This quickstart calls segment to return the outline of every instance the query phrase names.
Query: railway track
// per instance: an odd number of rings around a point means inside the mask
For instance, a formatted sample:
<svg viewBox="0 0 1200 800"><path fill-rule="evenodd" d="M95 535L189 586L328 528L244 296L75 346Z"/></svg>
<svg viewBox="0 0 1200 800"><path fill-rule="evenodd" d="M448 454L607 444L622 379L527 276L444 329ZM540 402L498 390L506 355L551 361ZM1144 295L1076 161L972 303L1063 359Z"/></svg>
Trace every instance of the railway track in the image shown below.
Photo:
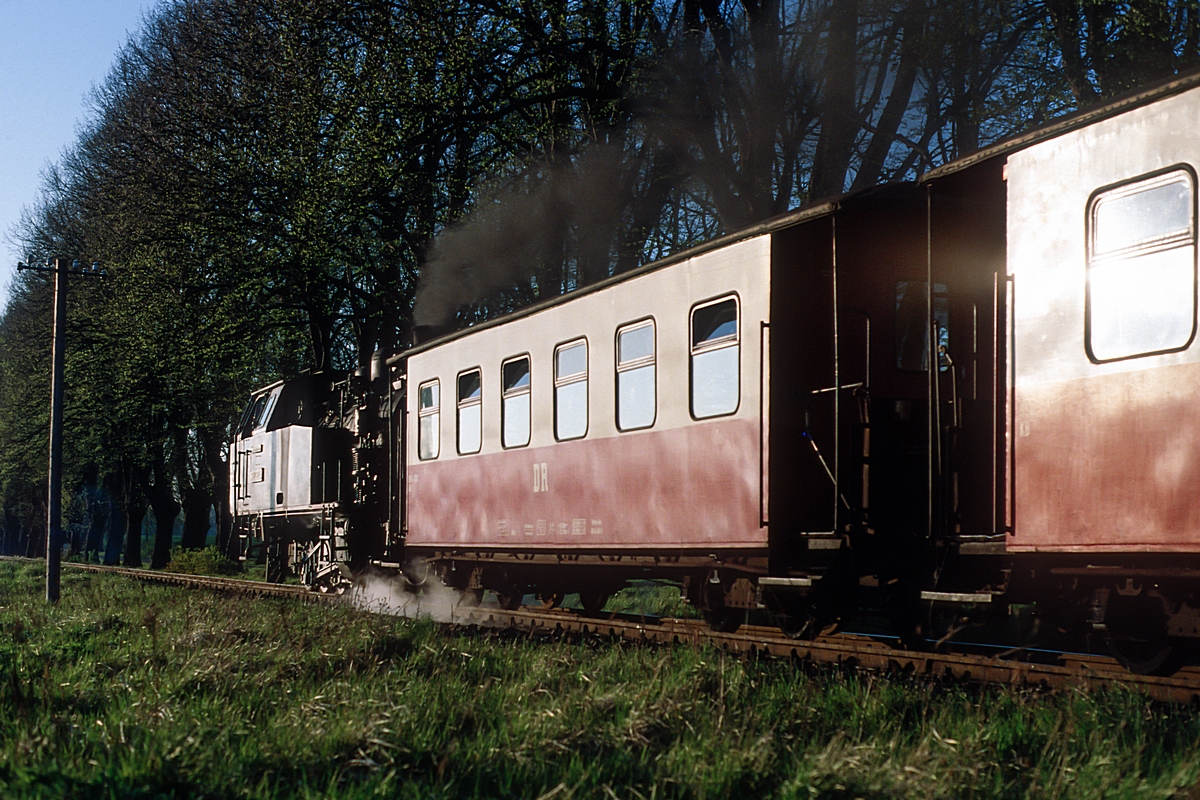
<svg viewBox="0 0 1200 800"><path fill-rule="evenodd" d="M457 624L526 631L532 634L578 634L660 644L712 644L734 654L780 657L808 663L940 679L1058 689L1077 687L1093 689L1124 687L1160 701L1180 703L1200 702L1200 667L1188 667L1169 677L1128 674L1113 658L1075 653L1058 653L1053 664L1014 659L1015 651L995 656L958 652L946 653L899 650L878 639L854 634L838 634L809 641L788 640L775 628L745 625L734 633L713 632L700 620L664 619L621 614L593 618L567 610L540 610L528 607L510 611L494 607L454 608L450 621ZM315 594L299 586L258 581L64 562L64 568L120 575L148 582L202 589L253 597L288 597L307 602L352 603L352 595ZM26 561L41 559L4 559Z"/></svg>

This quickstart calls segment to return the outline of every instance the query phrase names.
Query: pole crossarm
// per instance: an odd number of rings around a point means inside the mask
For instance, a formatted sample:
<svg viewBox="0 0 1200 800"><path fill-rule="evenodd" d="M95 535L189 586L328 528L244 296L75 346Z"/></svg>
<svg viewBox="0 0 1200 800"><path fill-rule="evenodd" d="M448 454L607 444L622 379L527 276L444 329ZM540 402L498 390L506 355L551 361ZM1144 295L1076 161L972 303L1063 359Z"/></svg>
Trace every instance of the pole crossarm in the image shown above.
<svg viewBox="0 0 1200 800"><path fill-rule="evenodd" d="M17 271L29 271L58 273L80 275L86 277L108 277L107 271L101 268L99 262L93 262L91 267L81 267L78 260L72 261L70 266L56 266L56 260L47 259L44 265L39 265L30 263L18 262Z"/></svg>

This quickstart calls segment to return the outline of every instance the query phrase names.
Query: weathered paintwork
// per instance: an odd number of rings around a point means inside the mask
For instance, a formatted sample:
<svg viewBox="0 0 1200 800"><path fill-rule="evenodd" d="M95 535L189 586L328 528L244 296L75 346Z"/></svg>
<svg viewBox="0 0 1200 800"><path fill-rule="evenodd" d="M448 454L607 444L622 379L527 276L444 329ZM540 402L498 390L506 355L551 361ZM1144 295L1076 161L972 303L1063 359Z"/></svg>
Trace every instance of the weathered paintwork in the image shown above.
<svg viewBox="0 0 1200 800"><path fill-rule="evenodd" d="M647 273L497 326L470 333L408 357L407 472L407 543L411 546L479 546L522 548L625 548L766 547L761 414L763 324L769 322L771 236L757 236ZM690 311L698 302L735 296L739 310L739 402L734 414L701 420L692 418L689 399ZM622 432L616 428L616 332L621 326L651 317L656 321L656 415L652 428ZM584 338L588 344L588 427L584 438L559 443L554 436L553 356L556 345ZM501 364L524 353L530 357L531 419L529 446L505 449L501 441ZM479 454L459 455L456 448L455 379L463 370L482 370L482 441ZM437 459L418 458L418 387L434 378L440 381L440 447Z"/></svg>
<svg viewBox="0 0 1200 800"><path fill-rule="evenodd" d="M756 547L766 545L766 530L759 525L758 428L753 420L725 419L661 431L567 442L452 461L428 462L409 471L409 546L487 546L496 548L592 550L602 548Z"/></svg>
<svg viewBox="0 0 1200 800"><path fill-rule="evenodd" d="M1200 418L1195 409L1200 390L1200 364L1193 363L1032 386L1018 390L1018 464L1015 488L1019 525L1008 549L1175 551L1200 552Z"/></svg>
<svg viewBox="0 0 1200 800"><path fill-rule="evenodd" d="M1012 283L1013 357L1010 366L1014 380L1010 419L1013 482L1009 551L1200 551L1200 416L1195 403L1200 387L1200 349L1193 343L1182 351L1096 364L1086 350L1087 210L1090 197L1098 190L1177 165L1200 166L1200 90L1194 89L1070 131L1011 155L1008 161L1008 270Z"/></svg>

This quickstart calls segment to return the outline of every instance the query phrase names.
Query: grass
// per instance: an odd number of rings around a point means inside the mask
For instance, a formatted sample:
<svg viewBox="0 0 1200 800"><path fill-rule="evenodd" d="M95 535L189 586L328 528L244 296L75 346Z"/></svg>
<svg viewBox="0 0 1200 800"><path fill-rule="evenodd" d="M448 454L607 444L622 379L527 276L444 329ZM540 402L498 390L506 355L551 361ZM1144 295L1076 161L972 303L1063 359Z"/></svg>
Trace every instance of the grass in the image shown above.
<svg viewBox="0 0 1200 800"><path fill-rule="evenodd" d="M166 568L167 571L186 574L221 576L243 576L244 572L241 564L225 556L214 545L200 550L176 548L172 549L170 560Z"/></svg>
<svg viewBox="0 0 1200 800"><path fill-rule="evenodd" d="M1200 773L1200 711L1158 704L1124 691L1042 693L805 669L785 661L738 660L706 647L654 647L586 640L541 639L370 615L347 608L273 600L250 601L64 570L62 602L51 609L41 601L41 564L0 563L0 797L416 798L493 797L550 798L780 797L793 798L1189 798Z"/></svg>

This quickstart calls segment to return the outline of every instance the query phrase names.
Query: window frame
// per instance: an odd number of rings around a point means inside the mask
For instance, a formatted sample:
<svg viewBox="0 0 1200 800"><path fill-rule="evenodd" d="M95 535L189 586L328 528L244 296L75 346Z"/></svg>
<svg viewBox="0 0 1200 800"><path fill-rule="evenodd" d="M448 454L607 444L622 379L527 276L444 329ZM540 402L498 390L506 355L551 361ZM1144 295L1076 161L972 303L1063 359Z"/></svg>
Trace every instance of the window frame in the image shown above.
<svg viewBox="0 0 1200 800"><path fill-rule="evenodd" d="M1084 320L1084 349L1089 360L1096 364L1113 363L1132 359L1185 351L1190 348L1197 335L1197 318L1200 311L1200 277L1197 262L1200 257L1200 227L1197 223L1198 180L1196 170L1188 163L1176 163L1160 169L1140 174L1096 189L1089 195L1084 209L1085 239L1084 287L1085 295ZM1093 322L1091 277L1094 264L1111 264L1188 246L1192 247L1192 316L1190 333L1185 342L1178 346L1105 358L1097 357L1092 346ZM1182 173L1189 181L1191 209L1188 231L1184 234L1165 237L1118 249L1099 256L1095 255L1096 211L1111 194L1114 200L1139 193L1133 188L1139 184L1151 184L1174 173Z"/></svg>
<svg viewBox="0 0 1200 800"><path fill-rule="evenodd" d="M518 449L529 446L532 440L532 356L526 352L514 355L502 360L500 376L501 394L501 449ZM506 411L505 400L524 394L530 395L528 427L529 434L527 440L522 444L508 445L505 440L505 429ZM529 379L529 383L526 387L510 390L504 389L504 371L506 366L522 359L526 360Z"/></svg>
<svg viewBox="0 0 1200 800"><path fill-rule="evenodd" d="M688 314L688 371L689 375L688 396L689 414L694 421L700 421L735 415L740 411L742 396L741 383L741 328L742 318L740 297L737 292L730 292L719 296L697 302L690 307ZM737 402L731 411L701 417L696 415L694 406L695 392L694 360L696 356L733 346L737 348L738 355L737 368ZM732 299L735 304L736 320L735 333L731 336L696 346L694 325L696 312L703 308L720 304Z"/></svg>
<svg viewBox="0 0 1200 800"><path fill-rule="evenodd" d="M554 346L552 359L553 391L553 408L554 416L553 421L555 442L575 441L586 438L590 430L590 386L587 386L590 378L590 342L586 336L580 336L559 343ZM558 392L561 387L572 385L581 382L585 384L584 403L584 413L585 423L583 431L580 435L563 438L559 436L558 422L559 416L559 403ZM581 377L573 374L566 379L560 379L558 373L558 356L560 351L582 343L584 347L584 370Z"/></svg>
<svg viewBox="0 0 1200 800"><path fill-rule="evenodd" d="M277 405L283 387L282 383L262 394L264 403L259 412L252 421L252 426L250 430L251 435L266 431L271 417Z"/></svg>
<svg viewBox="0 0 1200 800"><path fill-rule="evenodd" d="M419 461L427 461L436 460L440 455L441 430L440 419L442 400L440 389L440 378L434 378L418 384L417 399L417 415L418 419L417 430L417 455ZM421 429L420 422L423 417L438 415L437 435L434 439L434 450L433 455L426 457L421 455ZM434 405L427 409L421 407L421 390L430 386L437 386L437 401Z"/></svg>
<svg viewBox="0 0 1200 800"><path fill-rule="evenodd" d="M657 353L658 349L657 334L657 323L655 318L651 315L617 326L614 337L614 425L619 432L630 432L654 428L657 421L658 404L657 399ZM620 376L622 372L627 372L646 367L650 366L654 368L654 377L653 414L648 424L634 427L623 428L620 423L621 414L620 397ZM621 334L648 326L652 330L652 352L649 356L622 363L620 352Z"/></svg>
<svg viewBox="0 0 1200 800"><path fill-rule="evenodd" d="M482 452L483 436L483 395L484 391L483 374L482 367L477 365L462 370L457 373L455 382L456 398L456 451L459 456L473 455ZM463 409L477 405L480 409L479 416L479 448L469 451L463 451L462 446L461 436L462 430L461 419ZM473 372L479 373L479 399L469 398L465 401L459 397L459 383L462 378Z"/></svg>

